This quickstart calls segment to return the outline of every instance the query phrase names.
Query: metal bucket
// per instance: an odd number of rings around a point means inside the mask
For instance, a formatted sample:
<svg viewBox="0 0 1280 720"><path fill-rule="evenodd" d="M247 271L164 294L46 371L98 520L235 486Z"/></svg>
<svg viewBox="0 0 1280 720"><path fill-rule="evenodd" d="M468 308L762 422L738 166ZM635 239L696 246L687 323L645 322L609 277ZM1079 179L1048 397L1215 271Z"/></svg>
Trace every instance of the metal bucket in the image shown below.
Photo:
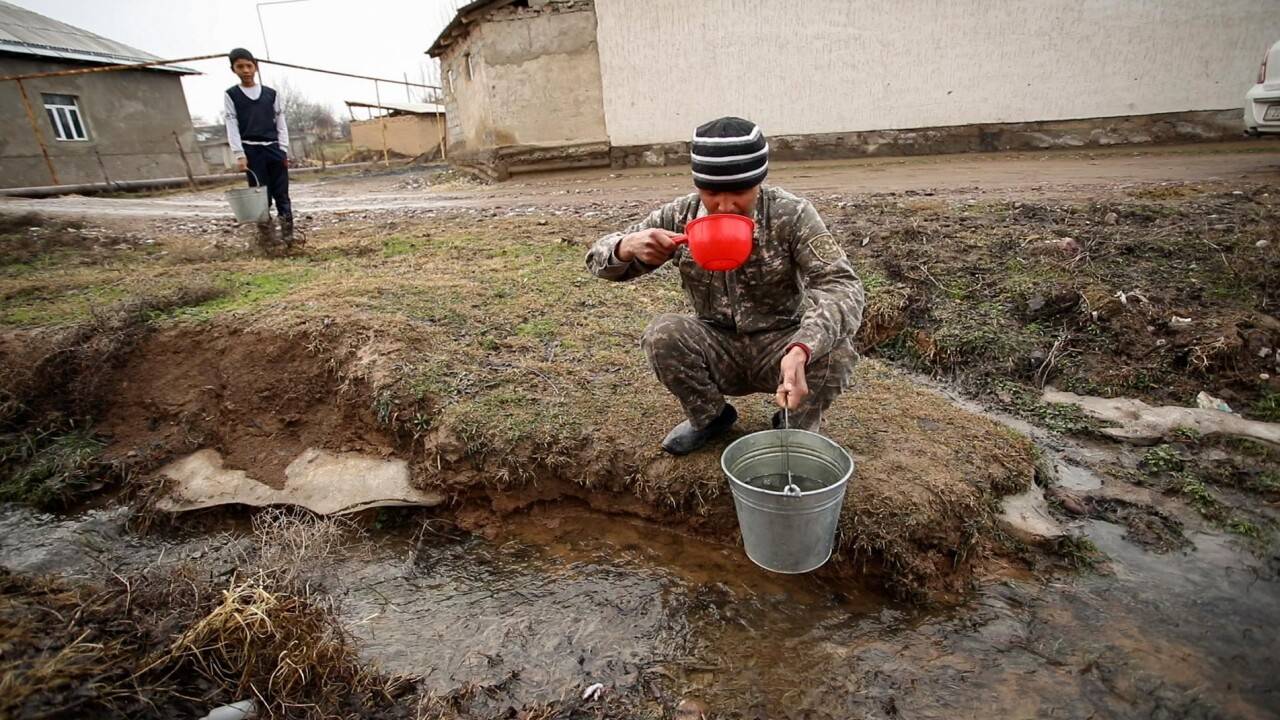
<svg viewBox="0 0 1280 720"><path fill-rule="evenodd" d="M803 430L790 429L762 431L745 436L730 444L722 454L721 464L731 486L737 516L747 555L756 564L773 572L794 574L810 572L825 564L832 554L838 520L848 482L854 471L853 459L846 450L824 436ZM791 473L817 481L819 488L792 494L756 487L748 483L751 479L786 473L788 453Z"/></svg>
<svg viewBox="0 0 1280 720"><path fill-rule="evenodd" d="M266 187L260 184L255 174L249 171L254 177L255 187L228 189L225 194L238 222L245 223L255 223L266 222L269 218L269 200Z"/></svg>

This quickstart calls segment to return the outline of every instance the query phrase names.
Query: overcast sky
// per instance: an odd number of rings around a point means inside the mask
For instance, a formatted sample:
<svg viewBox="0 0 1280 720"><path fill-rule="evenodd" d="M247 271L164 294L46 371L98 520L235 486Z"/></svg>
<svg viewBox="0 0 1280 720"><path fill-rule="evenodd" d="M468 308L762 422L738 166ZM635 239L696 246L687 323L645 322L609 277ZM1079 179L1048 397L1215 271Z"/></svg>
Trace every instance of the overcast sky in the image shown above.
<svg viewBox="0 0 1280 720"><path fill-rule="evenodd" d="M431 73L431 59L424 53L452 15L455 0L303 0L289 4L265 5L260 9L271 58L291 63L380 77L421 81L423 72ZM18 5L165 58L174 58L225 52L239 45L262 57L267 57L258 23L255 0L9 0ZM330 105L335 114L346 116L345 100L374 101L374 83L264 65L261 81L270 86L285 78L311 98ZM214 60L188 64L205 74L183 78L184 89L191 114L214 120L221 112L223 91L237 81L225 60ZM405 101L405 87L381 85L383 101Z"/></svg>

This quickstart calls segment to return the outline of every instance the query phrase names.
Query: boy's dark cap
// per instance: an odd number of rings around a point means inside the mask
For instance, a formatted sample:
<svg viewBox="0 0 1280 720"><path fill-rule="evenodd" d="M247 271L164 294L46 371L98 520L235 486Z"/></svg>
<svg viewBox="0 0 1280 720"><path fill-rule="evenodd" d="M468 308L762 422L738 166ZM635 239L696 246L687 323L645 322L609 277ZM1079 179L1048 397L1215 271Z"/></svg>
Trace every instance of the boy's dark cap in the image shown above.
<svg viewBox="0 0 1280 720"><path fill-rule="evenodd" d="M234 48L228 55L230 63L233 67L236 60L248 60L257 64L256 60L250 51L244 48Z"/></svg>

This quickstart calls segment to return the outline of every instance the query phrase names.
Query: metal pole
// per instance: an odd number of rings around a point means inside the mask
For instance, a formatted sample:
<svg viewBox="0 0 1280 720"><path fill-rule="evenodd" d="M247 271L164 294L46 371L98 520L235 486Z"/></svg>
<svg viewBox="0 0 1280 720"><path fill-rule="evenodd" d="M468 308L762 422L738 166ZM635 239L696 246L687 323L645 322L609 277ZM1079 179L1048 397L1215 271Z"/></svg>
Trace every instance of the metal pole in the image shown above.
<svg viewBox="0 0 1280 720"><path fill-rule="evenodd" d="M34 112L32 108L24 85L21 80L16 80L22 102L35 138L39 146L54 185L61 184L52 161Z"/></svg>
<svg viewBox="0 0 1280 720"><path fill-rule="evenodd" d="M270 58L269 47L265 33L265 29L261 14L261 4L257 4L255 7L260 28L260 32L264 48L264 54L267 60Z"/></svg>
<svg viewBox="0 0 1280 720"><path fill-rule="evenodd" d="M106 184L110 186L111 182L100 153L95 147L94 153Z"/></svg>
<svg viewBox="0 0 1280 720"><path fill-rule="evenodd" d="M191 167L185 153L178 135L176 131L171 131L183 163L190 186L193 191L198 190Z"/></svg>
<svg viewBox="0 0 1280 720"><path fill-rule="evenodd" d="M227 53L217 53L190 57L94 67L6 76L0 77L0 81L21 80L55 77L62 77L103 72L138 69L219 58L225 60ZM359 79L396 83L402 83L403 81L349 73L264 59L259 58L259 64L265 63L303 70ZM440 90L440 86L408 83L412 86Z"/></svg>
<svg viewBox="0 0 1280 720"><path fill-rule="evenodd" d="M407 77L407 72L403 72L404 80L404 85L406 93L406 101L412 104L413 100L410 93L410 84Z"/></svg>
<svg viewBox="0 0 1280 720"><path fill-rule="evenodd" d="M257 15L264 48L264 54L269 61L270 55L269 46L268 46L263 22L261 14L261 7L265 5L273 5L290 4L309 1L307 0L270 0L256 3L255 8Z"/></svg>
<svg viewBox="0 0 1280 720"><path fill-rule="evenodd" d="M375 79L375 96L378 104L385 114L379 116L384 159L384 166L389 167L389 156L386 135L385 109L381 107L381 103L379 87L379 82Z"/></svg>
<svg viewBox="0 0 1280 720"><path fill-rule="evenodd" d="M272 60L263 59L262 62L275 65L297 69L318 72L357 79L372 80L397 84L401 84L404 80L397 80L330 70ZM432 85L422 85L410 82L410 86L432 89L443 89L438 86Z"/></svg>

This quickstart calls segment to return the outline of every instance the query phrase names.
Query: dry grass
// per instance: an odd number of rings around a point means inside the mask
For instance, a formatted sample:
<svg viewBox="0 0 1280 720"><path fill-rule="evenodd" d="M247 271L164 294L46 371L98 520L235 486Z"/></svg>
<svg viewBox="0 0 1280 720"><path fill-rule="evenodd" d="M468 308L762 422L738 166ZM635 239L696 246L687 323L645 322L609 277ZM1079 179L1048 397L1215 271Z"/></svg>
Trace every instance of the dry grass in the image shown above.
<svg viewBox="0 0 1280 720"><path fill-rule="evenodd" d="M339 554L349 539L347 526L331 520L273 511L254 523L261 547L229 582L217 581L186 564L156 568L128 577L117 576L109 587L71 584L65 581L0 574L0 717L196 717L215 705L253 698L265 718L408 717L400 698L414 689L413 679L386 675L360 660L355 642L341 624L331 601L307 576L323 572L326 560Z"/></svg>
<svg viewBox="0 0 1280 720"><path fill-rule="evenodd" d="M268 508L257 513L253 520L253 531L257 540L250 555L243 559L242 566L255 568L276 587L300 589L304 592L322 577L328 564L340 557L352 557L364 539L364 533L353 521L338 517L324 517L289 508Z"/></svg>
<svg viewBox="0 0 1280 720"><path fill-rule="evenodd" d="M174 640L171 646L140 670L142 674L162 673L167 677L192 673L235 698L253 698L269 717L331 717L346 704L348 698L362 690L391 697L397 686L366 667L360 660L351 637L328 609L310 599L270 590L257 578L237 581L222 593L221 601Z"/></svg>

